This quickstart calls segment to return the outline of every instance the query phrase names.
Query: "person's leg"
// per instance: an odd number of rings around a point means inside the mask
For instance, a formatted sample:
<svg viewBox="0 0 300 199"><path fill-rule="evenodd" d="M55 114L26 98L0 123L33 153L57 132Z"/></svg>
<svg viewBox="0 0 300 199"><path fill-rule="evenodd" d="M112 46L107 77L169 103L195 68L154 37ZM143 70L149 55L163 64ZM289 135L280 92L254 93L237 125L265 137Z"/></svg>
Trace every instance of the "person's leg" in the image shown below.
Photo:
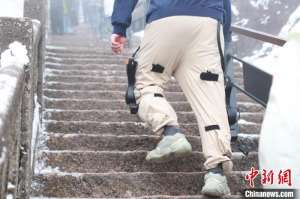
<svg viewBox="0 0 300 199"><path fill-rule="evenodd" d="M221 65L219 50L217 43L217 29L218 23L214 19L199 17L198 19L190 20L190 23L199 24L195 29L195 34L193 40L183 56L181 64L175 72L175 76L192 107L196 115L200 132L202 147L206 160L204 164L205 168L209 171L205 178L205 185L202 190L204 194L220 196L229 192L225 176L223 176L223 167L230 165L231 161L230 131L229 126L226 109L225 98L224 77Z"/></svg>
<svg viewBox="0 0 300 199"><path fill-rule="evenodd" d="M175 46L178 44L176 35L169 36L172 31L170 27L176 27L174 20L173 25L168 23L168 20L159 20L147 26L142 44L137 56L138 67L136 75L136 90L137 100L139 104L139 109L138 114L141 119L148 124L151 129L157 134L163 136L163 138L156 148L147 155L146 159L156 161L167 160L172 155L184 155L191 152L191 146L179 129L176 113L166 99L163 90L164 84L170 80L174 69L175 69L180 59L181 49Z"/></svg>

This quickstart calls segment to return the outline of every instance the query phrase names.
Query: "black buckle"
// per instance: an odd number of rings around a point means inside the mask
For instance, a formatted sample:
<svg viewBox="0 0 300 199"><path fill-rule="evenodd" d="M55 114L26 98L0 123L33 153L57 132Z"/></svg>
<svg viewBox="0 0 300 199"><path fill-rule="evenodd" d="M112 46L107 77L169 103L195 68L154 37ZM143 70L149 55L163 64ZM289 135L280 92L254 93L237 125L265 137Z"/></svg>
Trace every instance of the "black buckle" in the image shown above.
<svg viewBox="0 0 300 199"><path fill-rule="evenodd" d="M129 106L131 114L137 114L139 106L138 105L136 102L135 93L134 94L135 87L136 77L135 77L138 63L133 59L135 58L130 58L128 61L127 68L128 86L125 98L126 102L127 105Z"/></svg>
<svg viewBox="0 0 300 199"><path fill-rule="evenodd" d="M150 71L158 73L163 73L165 69L162 65L158 64L153 64L152 66L152 70Z"/></svg>
<svg viewBox="0 0 300 199"><path fill-rule="evenodd" d="M205 72L202 72L200 75L200 79L206 81L218 81L219 77L219 75L215 73L213 73L209 71Z"/></svg>

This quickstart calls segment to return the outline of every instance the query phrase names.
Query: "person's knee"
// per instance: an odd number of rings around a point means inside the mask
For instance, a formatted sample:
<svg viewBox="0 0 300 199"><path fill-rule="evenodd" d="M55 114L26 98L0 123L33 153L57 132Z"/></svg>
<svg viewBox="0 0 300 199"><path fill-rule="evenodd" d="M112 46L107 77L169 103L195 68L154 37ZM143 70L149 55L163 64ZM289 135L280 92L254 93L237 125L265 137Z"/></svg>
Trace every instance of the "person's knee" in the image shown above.
<svg viewBox="0 0 300 199"><path fill-rule="evenodd" d="M138 113L139 117L149 125L150 125L153 131L156 132L160 131L164 126L169 125L173 125L177 126L178 125L176 113L175 112L171 106L167 101L164 96L163 89L157 86L149 86L139 91L138 104L139 102L139 109Z"/></svg>

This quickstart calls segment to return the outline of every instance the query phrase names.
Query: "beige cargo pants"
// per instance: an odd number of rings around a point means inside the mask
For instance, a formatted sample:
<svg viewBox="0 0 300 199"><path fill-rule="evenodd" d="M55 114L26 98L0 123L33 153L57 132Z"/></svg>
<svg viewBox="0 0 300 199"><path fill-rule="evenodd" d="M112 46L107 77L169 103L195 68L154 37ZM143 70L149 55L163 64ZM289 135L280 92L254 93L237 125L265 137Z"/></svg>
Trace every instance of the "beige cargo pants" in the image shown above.
<svg viewBox="0 0 300 199"><path fill-rule="evenodd" d="M138 65L136 77L136 93L139 105L139 117L151 127L154 132L161 134L165 125L179 126L176 114L174 110L164 96L163 90L164 84L170 80L173 75L176 78L192 108L197 118L200 132L203 151L206 158L205 169L215 168L219 163L230 160L231 155L230 138L230 132L226 110L224 80L220 55L217 40L217 32L218 22L212 18L188 16L175 16L158 20L148 24L145 30L145 35L136 58ZM210 74L214 74L212 78Z"/></svg>

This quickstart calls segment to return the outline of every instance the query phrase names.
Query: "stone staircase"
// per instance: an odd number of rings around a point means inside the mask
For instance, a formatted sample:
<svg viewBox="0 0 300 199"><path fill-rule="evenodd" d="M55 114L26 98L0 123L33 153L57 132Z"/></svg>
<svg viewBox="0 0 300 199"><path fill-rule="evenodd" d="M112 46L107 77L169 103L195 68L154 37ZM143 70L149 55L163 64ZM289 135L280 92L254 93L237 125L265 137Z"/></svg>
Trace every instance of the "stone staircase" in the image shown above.
<svg viewBox="0 0 300 199"><path fill-rule="evenodd" d="M203 182L204 170L203 166L204 158L202 152L198 130L195 117L181 90L174 80L168 84L166 91L166 96L177 112L182 129L192 144L194 152L191 156L181 159L162 164L153 164L145 161L146 152L154 148L159 139L134 115L130 115L124 100L124 95L127 83L124 61L130 54L118 56L112 54L108 45L98 42L91 33L81 31L80 34L61 36L51 36L46 47L46 62L44 78L42 126L37 145L35 163L35 173L33 178L31 198L45 199L50 198L205 198L200 192ZM254 140L253 152L246 156L236 150L237 146L233 143L234 152L233 156L234 170L228 177L232 193L229 198L241 198L240 193L248 184L244 179L245 174L253 166L257 168L257 146L258 134L263 117L263 109L245 96L238 93L238 104L242 112L240 123L242 133L239 137L240 141ZM235 75L238 81L242 83L242 72L239 68Z"/></svg>

